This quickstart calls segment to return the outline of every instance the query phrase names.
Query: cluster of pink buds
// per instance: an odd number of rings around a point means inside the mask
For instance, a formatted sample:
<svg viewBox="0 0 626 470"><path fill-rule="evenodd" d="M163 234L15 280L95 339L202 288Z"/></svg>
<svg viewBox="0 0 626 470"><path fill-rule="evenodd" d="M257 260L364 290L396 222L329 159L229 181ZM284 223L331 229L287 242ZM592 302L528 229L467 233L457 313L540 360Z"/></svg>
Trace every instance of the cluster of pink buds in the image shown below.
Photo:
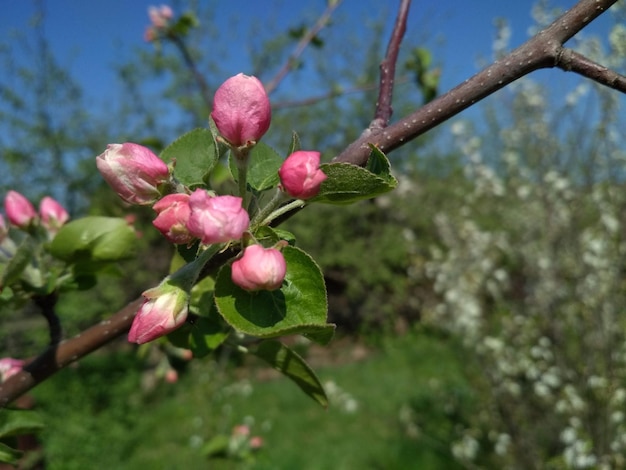
<svg viewBox="0 0 626 470"><path fill-rule="evenodd" d="M154 41L158 36L159 32L167 28L171 19L173 18L173 11L168 5L163 5L159 6L150 6L148 9L148 14L151 24L146 30L143 38L148 42Z"/></svg>
<svg viewBox="0 0 626 470"><path fill-rule="evenodd" d="M47 196L42 199L39 206L39 212L37 212L31 202L24 196L17 191L9 190L5 198L5 211L10 224L22 230L28 231L32 227L38 224L43 226L50 236L54 236L58 231L69 219L69 215L63 206L51 197ZM3 239L7 233L7 229L2 218L0 225L0 231Z"/></svg>
<svg viewBox="0 0 626 470"><path fill-rule="evenodd" d="M189 190L173 183L171 168L150 150L137 143L109 144L104 153L97 157L96 164L103 177L125 202L143 205L152 204L157 215L152 224L172 243L189 245L198 239L204 246L241 240L249 229L250 217L244 206L245 183L240 197L228 195L216 195L204 189ZM211 116L223 141L229 145L235 156L248 155L248 151L260 140L270 127L271 108L268 96L262 84L256 77L238 74L225 81L216 91ZM189 292L166 280L159 287L143 292L146 300L137 313L129 334L130 342L142 343L153 340L178 328L187 316ZM254 243L245 248L241 256L232 263L231 276L232 282L246 291L275 290L281 287L285 279L287 266L280 247L267 247ZM317 195L326 176L320 168L320 153L315 151L296 151L287 158L279 170L280 188L292 198L307 200ZM150 14L154 28L164 28L171 17L171 10L153 9ZM240 170L245 174L246 157ZM168 194L175 186L179 192Z"/></svg>

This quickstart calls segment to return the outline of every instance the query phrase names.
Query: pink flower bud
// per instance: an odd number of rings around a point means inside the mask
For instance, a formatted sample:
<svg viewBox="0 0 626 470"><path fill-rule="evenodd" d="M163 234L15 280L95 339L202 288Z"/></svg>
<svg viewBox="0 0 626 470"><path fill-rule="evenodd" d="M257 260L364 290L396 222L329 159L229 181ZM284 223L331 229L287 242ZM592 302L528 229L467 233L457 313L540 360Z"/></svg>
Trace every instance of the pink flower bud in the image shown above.
<svg viewBox="0 0 626 470"><path fill-rule="evenodd" d="M25 229L37 219L37 214L32 204L21 194L15 191L11 190L7 193L5 200L5 208L6 214L11 224L20 228Z"/></svg>
<svg viewBox="0 0 626 470"><path fill-rule="evenodd" d="M317 195L319 192L321 183L328 177L319 169L320 161L320 153L315 151L296 151L289 156L284 162L279 170L279 174L282 189L292 197L299 199L308 199Z"/></svg>
<svg viewBox="0 0 626 470"><path fill-rule="evenodd" d="M265 248L260 245L251 245L244 249L243 256L232 264L231 278L234 283L240 287L249 291L264 290L274 290L280 288L285 277L286 271L286 265L285 260L281 252L274 248Z"/></svg>
<svg viewBox="0 0 626 470"><path fill-rule="evenodd" d="M0 359L0 383L4 382L14 375L18 373L22 370L25 361L21 360L7 357Z"/></svg>
<svg viewBox="0 0 626 470"><path fill-rule="evenodd" d="M252 436L250 439L249 444L251 449L256 450L257 450L263 447L264 443L263 438L260 436Z"/></svg>
<svg viewBox="0 0 626 470"><path fill-rule="evenodd" d="M189 293L169 282L167 277L160 285L143 293L146 300L137 312L128 335L128 340L135 343L142 344L153 340L174 331L184 323L188 314Z"/></svg>
<svg viewBox="0 0 626 470"><path fill-rule="evenodd" d="M145 205L153 203L160 196L159 185L169 180L169 170L166 164L148 148L132 143L123 144L109 144L106 151L97 157L96 162L97 167L103 177L122 199L131 204Z"/></svg>
<svg viewBox="0 0 626 470"><path fill-rule="evenodd" d="M166 239L175 244L187 244L193 241L195 237L189 233L187 226L190 214L189 199L189 195L180 193L166 195L153 206L158 215L152 224L164 235Z"/></svg>
<svg viewBox="0 0 626 470"><path fill-rule="evenodd" d="M69 215L63 206L51 197L47 196L41 200L39 207L39 213L41 218L42 224L50 234L56 234L61 227L69 220Z"/></svg>
<svg viewBox="0 0 626 470"><path fill-rule="evenodd" d="M165 381L171 384L176 383L178 380L178 373L175 369L171 368L165 372Z"/></svg>
<svg viewBox="0 0 626 470"><path fill-rule="evenodd" d="M248 213L242 207L242 199L234 196L211 196L204 190L198 189L189 197L190 215L187 225L189 232L201 240L202 244L211 244L227 242L240 239L249 226L250 221Z"/></svg>
<svg viewBox="0 0 626 470"><path fill-rule="evenodd" d="M211 115L221 135L234 146L239 147L260 140L269 128L271 120L271 108L269 99L261 82L255 76L247 76L241 73L226 80L217 90L214 96L213 109Z"/></svg>

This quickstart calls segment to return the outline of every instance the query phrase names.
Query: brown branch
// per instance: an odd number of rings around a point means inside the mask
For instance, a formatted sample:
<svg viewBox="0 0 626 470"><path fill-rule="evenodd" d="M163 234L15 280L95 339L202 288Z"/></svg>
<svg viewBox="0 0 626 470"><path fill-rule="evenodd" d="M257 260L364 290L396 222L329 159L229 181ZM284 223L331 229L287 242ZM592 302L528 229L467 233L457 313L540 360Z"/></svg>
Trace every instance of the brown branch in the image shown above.
<svg viewBox="0 0 626 470"><path fill-rule="evenodd" d="M626 76L620 74L591 60L579 53L567 48L564 48L556 66L566 71L572 71L606 86L622 92L626 94Z"/></svg>
<svg viewBox="0 0 626 470"><path fill-rule="evenodd" d="M598 76L597 81L607 80L611 83L622 83L620 79L614 79L580 57L572 56L564 50L563 44L591 21L611 6L618 0L582 0L545 30L511 53L457 87L391 126L360 138L339 155L336 160L362 165L366 163L369 154L368 143L373 143L388 152L406 143L499 89L534 70L542 68L567 66L571 69L591 78ZM23 370L0 385L0 407L8 405L12 401L70 363L92 352L119 336L127 332L142 301L141 297L133 301L117 313L73 338L60 343L29 363ZM233 256L233 252L225 252L210 261L210 269L220 266Z"/></svg>
<svg viewBox="0 0 626 470"><path fill-rule="evenodd" d="M307 32L301 39L292 53L274 77L267 84L265 88L268 95L272 93L276 89L279 84L295 65L297 60L309 44L315 37L328 23L333 13L341 3L342 0L336 0L327 3L327 8L318 19L314 25Z"/></svg>
<svg viewBox="0 0 626 470"><path fill-rule="evenodd" d="M406 117L384 129L377 130L369 129L358 139L347 147L334 161L351 163L362 166L366 163L370 152L369 144L375 145L385 152L389 152L403 145L516 80L538 69L558 67L564 50L563 44L618 0L582 0L561 16L547 28L501 59L443 95L430 102Z"/></svg>
<svg viewBox="0 0 626 470"><path fill-rule="evenodd" d="M381 129L387 126L393 112L392 107L392 101L397 60L401 43L406 31L406 24L410 6L412 0L402 0L400 6L394 27L390 38L385 57L380 65L380 82L379 95L376 104L376 110L374 119L370 125L370 129Z"/></svg>

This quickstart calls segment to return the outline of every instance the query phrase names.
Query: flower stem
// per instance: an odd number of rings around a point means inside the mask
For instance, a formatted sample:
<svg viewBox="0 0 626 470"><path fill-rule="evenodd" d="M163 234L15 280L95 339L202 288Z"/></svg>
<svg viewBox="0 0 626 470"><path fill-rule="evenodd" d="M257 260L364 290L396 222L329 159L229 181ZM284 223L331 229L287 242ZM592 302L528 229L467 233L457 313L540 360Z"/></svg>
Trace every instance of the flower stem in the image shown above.
<svg viewBox="0 0 626 470"><path fill-rule="evenodd" d="M269 225L273 220L282 215L294 209L303 207L306 203L305 201L300 199L296 199L274 211L259 224L260 226L265 225Z"/></svg>

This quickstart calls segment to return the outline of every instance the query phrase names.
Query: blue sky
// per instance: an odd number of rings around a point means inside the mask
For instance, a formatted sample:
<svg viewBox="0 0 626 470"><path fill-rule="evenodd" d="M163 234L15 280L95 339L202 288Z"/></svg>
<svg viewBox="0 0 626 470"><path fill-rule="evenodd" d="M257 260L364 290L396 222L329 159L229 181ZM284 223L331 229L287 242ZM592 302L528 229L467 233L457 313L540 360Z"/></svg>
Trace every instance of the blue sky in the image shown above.
<svg viewBox="0 0 626 470"><path fill-rule="evenodd" d="M62 65L70 66L74 75L83 86L87 96L109 99L116 95L116 82L111 66L120 56L137 47L152 47L143 41L143 33L148 22L146 9L157 2L141 0L41 0L46 10L45 32ZM528 27L533 24L530 12L534 2L530 0L419 0L413 2L409 24L410 34L417 38L428 38L443 66L443 90L450 88L477 71L477 59L490 57L495 32L494 17L508 18L513 33L511 45L518 45L527 38ZM270 23L280 25L299 25L303 17L316 15L324 9L325 0L275 0L259 1L231 0L226 1L203 2L214 5L215 21L235 36L253 24ZM389 29L394 20L397 1L367 0L344 0L338 11L343 21L338 26L366 34L368 21L384 18ZM36 7L34 0L3 0L4 14L0 16L0 42L6 41L11 30L27 28ZM245 71L245 57L232 58L232 72ZM552 5L567 8L573 4L574 0L553 0ZM608 22L600 19L600 23L593 26L595 31L601 30Z"/></svg>

